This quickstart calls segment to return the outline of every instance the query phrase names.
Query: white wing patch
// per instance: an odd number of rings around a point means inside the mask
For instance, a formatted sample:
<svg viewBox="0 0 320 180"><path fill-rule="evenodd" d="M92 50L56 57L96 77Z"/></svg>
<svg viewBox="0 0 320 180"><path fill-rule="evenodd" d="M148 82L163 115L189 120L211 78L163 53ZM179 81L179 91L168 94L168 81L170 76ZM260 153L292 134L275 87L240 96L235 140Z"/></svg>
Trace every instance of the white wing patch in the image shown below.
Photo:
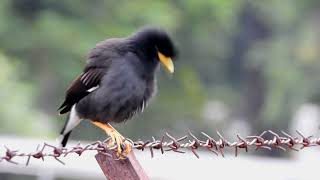
<svg viewBox="0 0 320 180"><path fill-rule="evenodd" d="M92 92L99 88L99 85L96 86L91 88L86 91L88 92Z"/></svg>

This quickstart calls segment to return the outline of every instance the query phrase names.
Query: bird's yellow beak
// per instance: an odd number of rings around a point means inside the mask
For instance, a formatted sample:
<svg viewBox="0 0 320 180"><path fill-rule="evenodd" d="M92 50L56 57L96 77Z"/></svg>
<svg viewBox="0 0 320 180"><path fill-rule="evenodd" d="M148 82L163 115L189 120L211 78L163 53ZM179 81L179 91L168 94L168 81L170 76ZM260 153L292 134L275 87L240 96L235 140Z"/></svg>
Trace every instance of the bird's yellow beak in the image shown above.
<svg viewBox="0 0 320 180"><path fill-rule="evenodd" d="M174 71L174 65L171 58L170 57L166 57L166 56L159 52L158 51L158 56L160 61L167 69L170 73L173 73Z"/></svg>

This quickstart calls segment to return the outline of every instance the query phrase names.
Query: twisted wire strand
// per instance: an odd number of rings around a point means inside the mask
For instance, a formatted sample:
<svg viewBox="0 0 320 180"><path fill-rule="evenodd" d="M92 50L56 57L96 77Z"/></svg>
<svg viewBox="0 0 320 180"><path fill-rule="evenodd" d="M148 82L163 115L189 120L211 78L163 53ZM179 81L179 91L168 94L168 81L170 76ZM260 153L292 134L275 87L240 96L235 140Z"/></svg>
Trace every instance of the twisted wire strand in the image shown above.
<svg viewBox="0 0 320 180"><path fill-rule="evenodd" d="M307 136L303 135L300 131L296 131L297 136L293 136L283 131L280 133L276 133L268 129L259 135L243 137L238 134L236 141L229 141L222 136L220 132L216 132L218 139L216 139L201 131L202 136L200 139L190 132L186 135L177 139L168 133L167 133L160 139L152 138L151 140L145 141L140 140L134 141L127 139L132 145L134 149L143 151L148 149L150 151L151 157L154 157L154 151L157 150L164 154L165 152L172 151L178 153L185 153L189 149L197 158L201 157L196 153L200 150L204 150L209 151L216 155L220 155L224 157L224 151L229 148L233 148L235 152L235 156L239 154L239 149L243 149L248 152L249 147L254 147L255 151L262 148L267 150L278 149L285 151L290 150L298 151L307 147L320 146L320 137ZM90 151L94 151L111 157L113 156L106 151L115 149L117 147L109 147L107 144L109 138L104 141L98 141L85 145L77 144L76 146L65 148L58 147L44 142L42 146L38 145L35 151L33 152L26 153L19 150L13 150L4 145L6 150L4 155L0 155L0 162L6 162L14 164L18 164L14 159L21 158L26 158L26 165L29 165L30 159L41 159L44 161L46 157L50 157L65 165L65 163L60 159L71 154L76 154L80 156L85 152ZM266 134L271 135L271 138L265 138Z"/></svg>

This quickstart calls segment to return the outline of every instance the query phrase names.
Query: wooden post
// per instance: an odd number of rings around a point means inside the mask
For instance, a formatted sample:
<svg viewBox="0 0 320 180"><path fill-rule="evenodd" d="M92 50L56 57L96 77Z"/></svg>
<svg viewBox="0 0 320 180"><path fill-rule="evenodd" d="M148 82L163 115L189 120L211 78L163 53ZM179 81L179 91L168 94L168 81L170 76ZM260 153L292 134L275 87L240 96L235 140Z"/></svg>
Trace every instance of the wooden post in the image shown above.
<svg viewBox="0 0 320 180"><path fill-rule="evenodd" d="M133 151L129 154L127 159L121 160L117 160L116 153L114 150L107 150L107 153L111 154L113 156L111 157L101 153L98 153L95 157L102 170L104 174L107 178L109 180L149 180L149 178L146 174L137 160L135 156Z"/></svg>

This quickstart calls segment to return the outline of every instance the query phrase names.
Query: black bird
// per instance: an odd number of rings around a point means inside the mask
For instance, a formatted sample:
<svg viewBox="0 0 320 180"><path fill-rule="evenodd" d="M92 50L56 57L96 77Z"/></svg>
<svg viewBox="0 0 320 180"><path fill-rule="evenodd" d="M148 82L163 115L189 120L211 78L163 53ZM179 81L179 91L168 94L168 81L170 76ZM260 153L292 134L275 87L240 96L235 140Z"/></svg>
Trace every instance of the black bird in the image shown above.
<svg viewBox="0 0 320 180"><path fill-rule="evenodd" d="M82 119L88 119L95 125L103 129L111 138L110 145L117 145L117 152L119 156L126 155L131 151L131 144L118 132L108 123L113 122L123 122L131 118L137 113L143 111L156 89L156 83L155 72L158 66L159 61L166 67L169 72L174 73L174 66L172 61L176 56L176 49L170 37L165 31L158 28L145 28L125 38L114 38L105 40L99 43L91 51L88 56L86 65L83 71L72 83L66 92L65 100L59 109L61 114L70 112L69 117L61 131L60 142L63 147L65 146L72 130L79 124ZM122 147L125 147L123 151Z"/></svg>

